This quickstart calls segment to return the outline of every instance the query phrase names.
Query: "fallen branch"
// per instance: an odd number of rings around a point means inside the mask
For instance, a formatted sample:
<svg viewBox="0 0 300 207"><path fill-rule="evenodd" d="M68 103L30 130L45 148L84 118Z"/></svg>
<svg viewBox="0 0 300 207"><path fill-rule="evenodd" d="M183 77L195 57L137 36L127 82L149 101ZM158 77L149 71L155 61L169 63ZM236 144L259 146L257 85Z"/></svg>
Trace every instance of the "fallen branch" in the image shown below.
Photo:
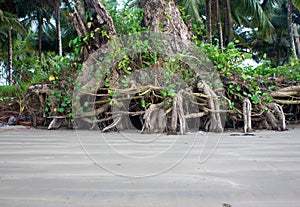
<svg viewBox="0 0 300 207"><path fill-rule="evenodd" d="M286 100L274 99L274 103L275 102L279 104L292 105L296 105L300 104L300 100Z"/></svg>

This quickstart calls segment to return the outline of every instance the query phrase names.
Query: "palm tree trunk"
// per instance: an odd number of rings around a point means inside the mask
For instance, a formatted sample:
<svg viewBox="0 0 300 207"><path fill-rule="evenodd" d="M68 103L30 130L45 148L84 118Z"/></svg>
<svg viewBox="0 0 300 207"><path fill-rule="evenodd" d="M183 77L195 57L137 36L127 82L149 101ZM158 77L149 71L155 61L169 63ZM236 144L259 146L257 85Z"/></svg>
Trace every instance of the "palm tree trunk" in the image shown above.
<svg viewBox="0 0 300 207"><path fill-rule="evenodd" d="M295 24L293 24L293 27L295 36L295 40L297 52L297 57L300 58L300 43L299 34L297 29L297 25Z"/></svg>
<svg viewBox="0 0 300 207"><path fill-rule="evenodd" d="M38 13L38 44L39 58L40 66L42 66L42 29L43 19L41 15L41 14Z"/></svg>
<svg viewBox="0 0 300 207"><path fill-rule="evenodd" d="M226 10L227 18L227 39L228 43L231 42L232 42L233 38L233 21L232 17L231 10L230 0L226 0L226 8L227 12Z"/></svg>
<svg viewBox="0 0 300 207"><path fill-rule="evenodd" d="M288 30L289 36L292 52L293 52L293 56L297 58L296 50L293 36L293 30L292 13L292 0L288 0L287 16Z"/></svg>
<svg viewBox="0 0 300 207"><path fill-rule="evenodd" d="M57 31L58 47L58 55L61 56L62 56L62 42L61 31L60 16L60 1L56 1L55 11L56 13L56 23Z"/></svg>
<svg viewBox="0 0 300 207"><path fill-rule="evenodd" d="M212 31L211 16L211 9L212 11L211 4L211 0L206 0L206 23L207 37L207 41L208 41L211 46L212 44Z"/></svg>
<svg viewBox="0 0 300 207"><path fill-rule="evenodd" d="M216 0L216 6L217 20L219 35L219 42L220 40L219 44L221 49L221 51L224 45L222 28L222 24L220 15L219 0Z"/></svg>
<svg viewBox="0 0 300 207"><path fill-rule="evenodd" d="M12 75L13 77L12 64L12 58L13 58L12 56L13 52L12 47L13 47L12 42L12 36L11 29L9 26L8 31L8 61L9 77L9 85L12 85L13 83L13 79Z"/></svg>

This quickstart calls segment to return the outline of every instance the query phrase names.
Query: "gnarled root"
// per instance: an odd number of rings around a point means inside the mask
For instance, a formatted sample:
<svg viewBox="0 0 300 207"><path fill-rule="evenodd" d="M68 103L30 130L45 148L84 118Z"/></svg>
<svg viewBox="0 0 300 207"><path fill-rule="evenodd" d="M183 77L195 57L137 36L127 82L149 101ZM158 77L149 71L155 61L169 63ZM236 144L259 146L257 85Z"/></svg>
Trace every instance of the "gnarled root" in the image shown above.
<svg viewBox="0 0 300 207"><path fill-rule="evenodd" d="M207 99L207 105L210 110L209 115L210 120L209 121L206 125L206 130L211 132L215 132L220 133L218 132L223 132L223 130L220 113L220 102L218 97L214 91L208 86L206 82L202 81L199 81L199 82L197 85L198 88L203 91L204 94L208 96Z"/></svg>
<svg viewBox="0 0 300 207"><path fill-rule="evenodd" d="M282 131L286 130L285 115L282 108L279 104L275 103L274 104L273 102L268 104L269 109L273 110L275 115L274 116L275 120L277 124L277 129ZM276 119L277 118L279 119Z"/></svg>
<svg viewBox="0 0 300 207"><path fill-rule="evenodd" d="M142 127L142 132L151 133L161 133L165 131L167 121L166 119L166 115L163 102L156 104L151 104L147 110L145 112L144 117L143 115L144 122L143 129Z"/></svg>
<svg viewBox="0 0 300 207"><path fill-rule="evenodd" d="M267 129L280 130L278 131L286 130L285 116L281 106L273 102L268 104L268 108L267 110L261 109L265 111L264 112L263 115L265 116L265 120L264 124Z"/></svg>

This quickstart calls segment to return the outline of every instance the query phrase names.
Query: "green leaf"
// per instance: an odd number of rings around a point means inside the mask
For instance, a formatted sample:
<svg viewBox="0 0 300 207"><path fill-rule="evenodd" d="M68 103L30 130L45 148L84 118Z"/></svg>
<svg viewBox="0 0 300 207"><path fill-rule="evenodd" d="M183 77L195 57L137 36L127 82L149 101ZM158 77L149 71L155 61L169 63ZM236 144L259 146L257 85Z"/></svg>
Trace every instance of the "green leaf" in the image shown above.
<svg viewBox="0 0 300 207"><path fill-rule="evenodd" d="M161 91L163 97L166 97L167 96L167 92L164 90Z"/></svg>
<svg viewBox="0 0 300 207"><path fill-rule="evenodd" d="M141 102L141 106L144 108L146 108L146 104L145 100L142 100Z"/></svg>
<svg viewBox="0 0 300 207"><path fill-rule="evenodd" d="M230 49L233 49L234 47L234 43L233 42L229 42L227 47Z"/></svg>
<svg viewBox="0 0 300 207"><path fill-rule="evenodd" d="M57 111L62 113L66 110L64 108L58 108Z"/></svg>
<svg viewBox="0 0 300 207"><path fill-rule="evenodd" d="M276 86L273 85L271 86L268 87L269 90L273 90Z"/></svg>

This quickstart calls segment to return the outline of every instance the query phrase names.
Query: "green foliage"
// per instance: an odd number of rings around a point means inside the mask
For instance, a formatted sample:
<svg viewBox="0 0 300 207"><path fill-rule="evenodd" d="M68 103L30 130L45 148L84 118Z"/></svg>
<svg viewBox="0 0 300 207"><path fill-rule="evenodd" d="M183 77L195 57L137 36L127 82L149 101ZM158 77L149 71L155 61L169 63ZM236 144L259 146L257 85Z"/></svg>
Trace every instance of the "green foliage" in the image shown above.
<svg viewBox="0 0 300 207"><path fill-rule="evenodd" d="M3 101L5 99L15 99L19 94L19 90L17 86L11 85L13 86L0 86L0 95L1 99L0 100Z"/></svg>
<svg viewBox="0 0 300 207"><path fill-rule="evenodd" d="M283 84L289 85L293 84L300 79L300 67L299 65L300 61L292 60L290 63L283 66L275 67L271 67L268 61L263 61L258 67L248 66L246 67L242 65L242 61L247 58L247 59L251 58L251 55L239 52L235 47L233 43L229 43L227 47L222 51L218 47L210 45L206 45L201 48L205 54L207 54L214 63L216 70L218 70L223 81L228 88L227 92L232 99L230 104L231 109L234 105L234 99L241 100L247 97L256 105L264 102L269 103L272 99L268 92L275 89Z"/></svg>
<svg viewBox="0 0 300 207"><path fill-rule="evenodd" d="M22 85L17 86L13 85L9 86L0 86L0 104L1 102L7 105L10 105L17 102L18 103L20 108L20 112L22 112L24 109L24 99L27 90L30 85L31 84L25 83L20 84Z"/></svg>
<svg viewBox="0 0 300 207"><path fill-rule="evenodd" d="M127 34L131 34L139 32L145 31L148 29L144 27L143 28L142 23L144 11L143 9L136 7L131 7L127 4L120 10L117 9L116 5L113 7L108 9L112 17L117 33L121 35Z"/></svg>
<svg viewBox="0 0 300 207"><path fill-rule="evenodd" d="M68 117L72 117L72 104L71 102L73 93L73 89L75 84L74 79L75 74L76 74L74 66L70 58L58 56L55 56L53 64L49 73L49 78L51 90L50 91L51 95L53 95L55 103L55 107L52 115L67 115ZM50 113L49 108L50 110L50 100L48 100L47 105L46 112Z"/></svg>

